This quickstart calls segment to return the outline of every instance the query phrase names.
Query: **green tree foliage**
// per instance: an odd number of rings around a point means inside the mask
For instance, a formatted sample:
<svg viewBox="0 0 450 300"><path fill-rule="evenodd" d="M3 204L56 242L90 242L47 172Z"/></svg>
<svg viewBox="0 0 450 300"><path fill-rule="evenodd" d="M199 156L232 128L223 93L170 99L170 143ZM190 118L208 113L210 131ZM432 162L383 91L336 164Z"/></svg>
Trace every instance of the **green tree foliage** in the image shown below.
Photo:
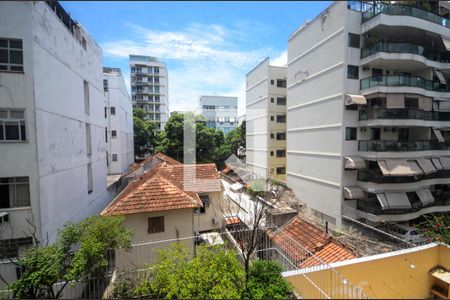
<svg viewBox="0 0 450 300"><path fill-rule="evenodd" d="M250 266L250 274L244 294L244 298L257 299L285 299L290 297L293 291L292 286L281 276L282 269L280 265L273 261L260 260L252 262Z"/></svg>
<svg viewBox="0 0 450 300"><path fill-rule="evenodd" d="M134 149L135 155L139 157L143 157L149 154L153 154L158 140L159 133L157 132L155 123L151 121L145 119L147 114L143 109L137 108L133 110L134 141Z"/></svg>
<svg viewBox="0 0 450 300"><path fill-rule="evenodd" d="M445 243L450 245L450 216L446 214L439 216L424 216L425 220L417 226L422 230L425 236L431 238L436 241Z"/></svg>
<svg viewBox="0 0 450 300"><path fill-rule="evenodd" d="M123 218L119 217L106 217L92 216L77 224L69 223L59 232L58 240L53 245L40 247L34 247L30 249L19 259L18 264L23 273L20 279L9 286L16 298L59 298L67 284L71 281L83 280L89 277L102 275L108 264L106 254L108 250L116 248L130 249L131 233L122 226ZM61 283L60 287L55 290L53 289L54 283Z"/></svg>

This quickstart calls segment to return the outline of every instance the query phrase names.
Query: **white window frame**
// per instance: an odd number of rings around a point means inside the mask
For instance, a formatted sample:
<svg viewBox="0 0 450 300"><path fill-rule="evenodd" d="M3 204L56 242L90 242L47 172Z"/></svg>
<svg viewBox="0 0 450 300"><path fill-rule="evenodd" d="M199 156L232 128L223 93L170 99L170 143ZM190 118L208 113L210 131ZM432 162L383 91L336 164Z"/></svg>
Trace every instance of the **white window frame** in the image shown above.
<svg viewBox="0 0 450 300"><path fill-rule="evenodd" d="M6 118L2 118L0 114L0 126L1 124L0 130L3 130L2 135L3 133L3 139L0 139L0 143L3 142L26 142L27 140L27 131L25 119L25 110L23 109L4 109L0 108L0 111L6 111ZM18 128L19 132L19 139L17 140L7 140L6 137L6 123L17 123ZM11 112L17 112L19 111L23 113L23 118L12 118L11 116ZM21 124L25 127L25 133L22 132ZM25 134L25 139L21 139L23 134Z"/></svg>
<svg viewBox="0 0 450 300"><path fill-rule="evenodd" d="M14 189L13 194L13 199L10 199L9 207L7 208L0 208L0 210L3 209L15 208L20 207L30 207L31 203L30 198L30 184L29 177L25 176L21 177L10 177L0 178L2 179L6 179L11 180L12 178L12 182L4 183L0 182L0 186L3 186L8 185L10 189L12 188ZM15 205L17 202L17 185L28 185L28 205L21 206ZM28 180L21 182L17 182L17 178L25 178Z"/></svg>
<svg viewBox="0 0 450 300"><path fill-rule="evenodd" d="M24 71L23 58L23 42L21 39L1 38L0 39L1 40L7 41L7 46L5 47L0 46L0 50L6 50L7 52L8 62L6 63L0 63L0 66L6 66L6 70L4 70L0 69L0 73L1 71L6 72L4 71L11 72L22 72ZM22 64L11 63L11 51L20 51L22 55ZM22 47L20 48L11 48L10 43L12 41L18 41L22 42ZM11 67L20 67L23 69L19 70L11 70Z"/></svg>

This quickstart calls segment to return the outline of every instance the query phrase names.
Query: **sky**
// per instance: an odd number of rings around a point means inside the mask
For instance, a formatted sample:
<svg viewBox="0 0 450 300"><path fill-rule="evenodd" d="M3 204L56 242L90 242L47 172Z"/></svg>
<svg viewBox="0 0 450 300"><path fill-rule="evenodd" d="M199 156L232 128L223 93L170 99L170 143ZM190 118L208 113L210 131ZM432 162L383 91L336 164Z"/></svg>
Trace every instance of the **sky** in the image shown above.
<svg viewBox="0 0 450 300"><path fill-rule="evenodd" d="M167 65L169 75L169 93L170 111L194 110L200 95L221 95L238 97L239 116L245 112L245 76L249 71L266 57L270 57L271 64L281 66L287 63L287 42L289 35L302 25L305 21L311 20L330 4L330 1L293 2L287 1L245 2L210 2L200 1L184 2L180 1L166 2L162 1L148 2L133 1L101 2L60 2L74 19L81 23L102 48L104 66L121 68L128 88L130 79L129 54L156 56Z"/></svg>

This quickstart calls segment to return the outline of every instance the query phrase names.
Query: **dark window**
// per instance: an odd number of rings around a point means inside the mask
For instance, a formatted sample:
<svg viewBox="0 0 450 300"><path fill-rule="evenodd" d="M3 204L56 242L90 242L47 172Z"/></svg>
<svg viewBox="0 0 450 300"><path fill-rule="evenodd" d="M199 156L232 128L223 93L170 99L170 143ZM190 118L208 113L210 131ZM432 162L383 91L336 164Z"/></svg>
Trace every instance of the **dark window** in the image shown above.
<svg viewBox="0 0 450 300"><path fill-rule="evenodd" d="M111 132L112 138L116 138L117 136L117 131L116 130L112 130Z"/></svg>
<svg viewBox="0 0 450 300"><path fill-rule="evenodd" d="M409 141L409 128L400 128L396 129L398 130L398 140L401 141Z"/></svg>
<svg viewBox="0 0 450 300"><path fill-rule="evenodd" d="M286 86L286 80L282 79L277 79L277 87L281 87L285 88Z"/></svg>
<svg viewBox="0 0 450 300"><path fill-rule="evenodd" d="M108 90L108 80L107 79L103 79L103 84L104 92L107 92Z"/></svg>
<svg viewBox="0 0 450 300"><path fill-rule="evenodd" d="M356 140L357 138L357 128L353 127L346 127L345 132L345 139L348 140Z"/></svg>
<svg viewBox="0 0 450 300"><path fill-rule="evenodd" d="M108 131L106 126L105 128L105 141L107 144L108 140Z"/></svg>
<svg viewBox="0 0 450 300"><path fill-rule="evenodd" d="M271 103L274 103L274 98L271 98Z"/></svg>
<svg viewBox="0 0 450 300"><path fill-rule="evenodd" d="M88 164L87 165L87 186L88 192L89 194L93 192L93 181L92 164L90 163Z"/></svg>
<svg viewBox="0 0 450 300"><path fill-rule="evenodd" d="M154 217L148 218L148 228L147 232L150 233L155 233L164 232L164 216L160 216L158 217Z"/></svg>
<svg viewBox="0 0 450 300"><path fill-rule="evenodd" d="M111 115L115 115L116 113L115 107L110 107L110 111Z"/></svg>
<svg viewBox="0 0 450 300"><path fill-rule="evenodd" d="M24 250L31 247L33 245L33 241L31 237L27 237L23 238L11 239L6 239L0 240L0 259L11 258L15 258L19 257L20 253L19 254L20 250Z"/></svg>
<svg viewBox="0 0 450 300"><path fill-rule="evenodd" d="M370 139L373 140L380 140L381 136L381 129L379 128L370 128Z"/></svg>
<svg viewBox="0 0 450 300"><path fill-rule="evenodd" d="M286 123L286 115L277 115L277 123Z"/></svg>
<svg viewBox="0 0 450 300"><path fill-rule="evenodd" d="M194 213L203 214L206 212L206 207L209 205L210 201L209 196L205 195L201 196L200 197L200 198L202 202L203 206L198 208L196 208L194 209Z"/></svg>
<svg viewBox="0 0 450 300"><path fill-rule="evenodd" d="M9 208L30 206L29 178L30 177L11 177L9 178L0 178L0 208Z"/></svg>
<svg viewBox="0 0 450 300"><path fill-rule="evenodd" d="M274 151L270 151L270 156L273 156L274 155Z"/></svg>
<svg viewBox="0 0 450 300"><path fill-rule="evenodd" d="M22 40L6 39L0 37L0 70L9 71L23 71L23 59Z"/></svg>
<svg viewBox="0 0 450 300"><path fill-rule="evenodd" d="M274 134L272 132L270 135L271 140L272 139L274 139Z"/></svg>
<svg viewBox="0 0 450 300"><path fill-rule="evenodd" d="M286 172L286 168L284 167L277 167L276 169L276 173L279 174L285 174Z"/></svg>
<svg viewBox="0 0 450 300"><path fill-rule="evenodd" d="M347 70L347 78L350 79L359 79L359 70L358 66L348 65Z"/></svg>
<svg viewBox="0 0 450 300"><path fill-rule="evenodd" d="M24 110L0 109L0 141L26 141L26 132L25 121Z"/></svg>
<svg viewBox="0 0 450 300"><path fill-rule="evenodd" d="M276 157L286 157L286 150L276 150Z"/></svg>
<svg viewBox="0 0 450 300"><path fill-rule="evenodd" d="M272 116L270 117L271 121L274 121L274 116Z"/></svg>
<svg viewBox="0 0 450 300"><path fill-rule="evenodd" d="M286 98L284 97L277 97L277 105L286 105Z"/></svg>
<svg viewBox="0 0 450 300"><path fill-rule="evenodd" d="M117 161L118 159L118 158L117 154L112 154L112 161Z"/></svg>
<svg viewBox="0 0 450 300"><path fill-rule="evenodd" d="M419 107L419 102L417 98L409 98L405 97L405 108L411 108L418 109Z"/></svg>
<svg viewBox="0 0 450 300"><path fill-rule="evenodd" d="M285 132L281 132L276 134L276 139L279 140L286 140L286 134Z"/></svg>
<svg viewBox="0 0 450 300"><path fill-rule="evenodd" d="M105 107L104 110L104 115L106 119L107 117L107 107Z"/></svg>
<svg viewBox="0 0 450 300"><path fill-rule="evenodd" d="M348 46L351 47L356 48L360 48L360 35L351 33L349 33L348 36L349 42Z"/></svg>
<svg viewBox="0 0 450 300"><path fill-rule="evenodd" d="M272 80L270 81L271 85L274 85L274 80Z"/></svg>

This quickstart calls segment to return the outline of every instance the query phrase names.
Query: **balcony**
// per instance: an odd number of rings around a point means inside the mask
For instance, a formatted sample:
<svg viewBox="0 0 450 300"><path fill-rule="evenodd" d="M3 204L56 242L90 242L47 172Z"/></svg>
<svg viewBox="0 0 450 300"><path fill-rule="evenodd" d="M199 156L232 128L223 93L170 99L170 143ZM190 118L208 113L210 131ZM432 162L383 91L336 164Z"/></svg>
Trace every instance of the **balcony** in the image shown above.
<svg viewBox="0 0 450 300"><path fill-rule="evenodd" d="M380 86L389 86L398 87L400 86L420 88L431 91L440 92L449 92L450 90L447 86L418 76L391 75L383 75L379 76L373 77L368 77L360 80L360 89L362 90Z"/></svg>
<svg viewBox="0 0 450 300"><path fill-rule="evenodd" d="M363 23L367 21L380 14L393 15L409 16L417 18L431 22L445 27L450 28L450 20L446 18L441 16L412 6L406 5L398 5L383 4L374 6L367 11L362 14L362 21Z"/></svg>
<svg viewBox="0 0 450 300"><path fill-rule="evenodd" d="M387 109L389 108L370 108L368 109L364 109L359 111L359 120L361 121L365 120L382 119L414 119L419 120L442 121L450 121L450 112L426 111L420 109L410 108Z"/></svg>
<svg viewBox="0 0 450 300"><path fill-rule="evenodd" d="M442 150L450 150L450 141L443 142L439 142L434 140L410 141L381 140L358 140L358 151L386 152L394 152L417 151Z"/></svg>
<svg viewBox="0 0 450 300"><path fill-rule="evenodd" d="M384 176L380 170L371 170L365 169L363 170L358 170L358 181L369 182L380 184L386 184L407 183L416 182L424 180L440 178L450 178L450 170L440 170L436 172L428 174L415 176Z"/></svg>

